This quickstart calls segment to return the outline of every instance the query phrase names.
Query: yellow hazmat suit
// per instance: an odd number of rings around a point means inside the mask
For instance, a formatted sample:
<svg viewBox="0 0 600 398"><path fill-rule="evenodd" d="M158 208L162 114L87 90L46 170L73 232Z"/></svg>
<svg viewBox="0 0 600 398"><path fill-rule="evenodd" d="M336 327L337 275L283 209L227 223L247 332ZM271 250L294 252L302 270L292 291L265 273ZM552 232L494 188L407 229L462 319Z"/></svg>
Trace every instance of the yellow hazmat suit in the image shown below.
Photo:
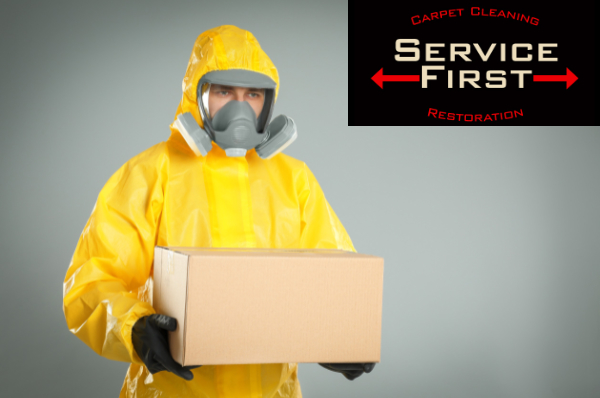
<svg viewBox="0 0 600 398"><path fill-rule="evenodd" d="M108 359L131 362L120 397L241 397L256 398L301 397L296 363L211 366L206 365L193 370L194 380L187 381L167 371L151 374L134 351L131 336L133 324L141 317L155 313L148 300L151 294L154 246L293 248L335 248L354 251L351 240L326 199L316 179L304 163L281 153L268 160L262 160L253 149L244 157L226 157L224 151L215 144L206 157L196 157L172 123L169 140L152 147L128 161L108 181L99 194L95 207L81 235L64 281L64 312L69 329L96 352ZM183 82L183 96L175 116L189 111L202 126L197 103L197 83L205 73L216 70L245 69L268 75L279 85L277 70L251 33L232 26L222 26L204 32L196 40Z"/></svg>

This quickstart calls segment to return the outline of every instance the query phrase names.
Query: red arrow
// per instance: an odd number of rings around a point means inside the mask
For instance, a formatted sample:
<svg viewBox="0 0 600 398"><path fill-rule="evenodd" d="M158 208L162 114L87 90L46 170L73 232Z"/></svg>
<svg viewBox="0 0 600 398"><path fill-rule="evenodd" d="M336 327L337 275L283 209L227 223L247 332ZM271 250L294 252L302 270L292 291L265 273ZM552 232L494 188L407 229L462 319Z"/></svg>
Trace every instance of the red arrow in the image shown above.
<svg viewBox="0 0 600 398"><path fill-rule="evenodd" d="M406 82L416 82L420 81L420 75L383 75L383 67L371 78L379 87L383 89L383 82L387 81Z"/></svg>
<svg viewBox="0 0 600 398"><path fill-rule="evenodd" d="M566 90L578 79L576 75L574 75L567 67L566 71L566 75L533 75L533 82L546 82L551 81L549 82L559 81L557 82L566 81Z"/></svg>

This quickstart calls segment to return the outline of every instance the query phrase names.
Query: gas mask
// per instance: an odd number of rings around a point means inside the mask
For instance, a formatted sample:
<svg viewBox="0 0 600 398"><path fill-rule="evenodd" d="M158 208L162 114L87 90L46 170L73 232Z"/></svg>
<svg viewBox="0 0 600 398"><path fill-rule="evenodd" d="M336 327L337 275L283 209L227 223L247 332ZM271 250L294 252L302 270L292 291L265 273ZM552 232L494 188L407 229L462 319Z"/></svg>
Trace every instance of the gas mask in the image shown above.
<svg viewBox="0 0 600 398"><path fill-rule="evenodd" d="M276 83L268 76L248 70L236 69L232 70L208 72L199 80L197 94L199 111L205 128L200 127L190 112L178 115L175 125L187 143L197 156L206 156L212 148L212 140L231 157L244 157L248 150L255 148L258 155L264 159L269 159L283 150L297 138L297 132L294 120L284 115L280 115L270 121L274 105ZM219 103L216 97L210 98L221 94L216 87L225 87L232 92L248 92L252 95L260 96L260 99L249 98L252 104L245 100L230 99L211 116L209 104ZM253 106L261 109L258 116L254 110Z"/></svg>

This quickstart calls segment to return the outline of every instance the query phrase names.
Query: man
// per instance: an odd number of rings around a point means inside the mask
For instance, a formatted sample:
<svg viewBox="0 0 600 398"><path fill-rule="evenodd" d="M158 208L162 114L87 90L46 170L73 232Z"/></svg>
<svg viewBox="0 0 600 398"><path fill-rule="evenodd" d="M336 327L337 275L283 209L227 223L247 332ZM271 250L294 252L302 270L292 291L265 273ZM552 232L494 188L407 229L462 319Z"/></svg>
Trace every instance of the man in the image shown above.
<svg viewBox="0 0 600 398"><path fill-rule="evenodd" d="M183 367L173 361L166 345L167 331L177 327L174 319L156 313L149 303L154 246L289 248L333 248L355 251L351 240L325 198L314 176L304 163L277 152L290 142L264 145L279 132L269 118L280 87L277 70L251 33L232 26L222 26L204 32L196 40L183 82L183 95L172 124L169 139L152 147L131 159L110 178L99 194L96 204L79 240L64 282L64 311L69 329L104 358L131 362L120 397L194 396L201 397L301 397L296 363ZM182 123L187 114L210 139L201 156L190 147L190 138ZM373 368L374 364L321 364L352 379Z"/></svg>

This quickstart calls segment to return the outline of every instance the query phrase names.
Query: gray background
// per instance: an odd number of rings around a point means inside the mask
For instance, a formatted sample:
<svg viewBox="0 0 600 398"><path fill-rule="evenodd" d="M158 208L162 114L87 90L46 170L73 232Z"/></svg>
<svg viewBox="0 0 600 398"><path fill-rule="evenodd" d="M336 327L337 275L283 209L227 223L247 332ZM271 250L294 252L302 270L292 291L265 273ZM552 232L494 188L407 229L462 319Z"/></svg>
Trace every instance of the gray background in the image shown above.
<svg viewBox="0 0 600 398"><path fill-rule="evenodd" d="M0 234L1 271L0 396L110 397L118 394L128 365L101 358L68 331L62 311L62 282L78 238L105 181L129 158L166 138L181 95L181 83L195 37L205 30L225 23L251 30L279 69L282 83L276 111L293 117L299 127L299 139L285 152L309 164L359 251L386 258L381 362L372 373L351 382L314 364L301 364L299 373L304 397L394 397L579 398L600 396L600 132L597 127L491 128L347 127L347 5L344 1L134 2L112 1L1 2L0 21ZM397 99L400 116L403 99Z"/></svg>

